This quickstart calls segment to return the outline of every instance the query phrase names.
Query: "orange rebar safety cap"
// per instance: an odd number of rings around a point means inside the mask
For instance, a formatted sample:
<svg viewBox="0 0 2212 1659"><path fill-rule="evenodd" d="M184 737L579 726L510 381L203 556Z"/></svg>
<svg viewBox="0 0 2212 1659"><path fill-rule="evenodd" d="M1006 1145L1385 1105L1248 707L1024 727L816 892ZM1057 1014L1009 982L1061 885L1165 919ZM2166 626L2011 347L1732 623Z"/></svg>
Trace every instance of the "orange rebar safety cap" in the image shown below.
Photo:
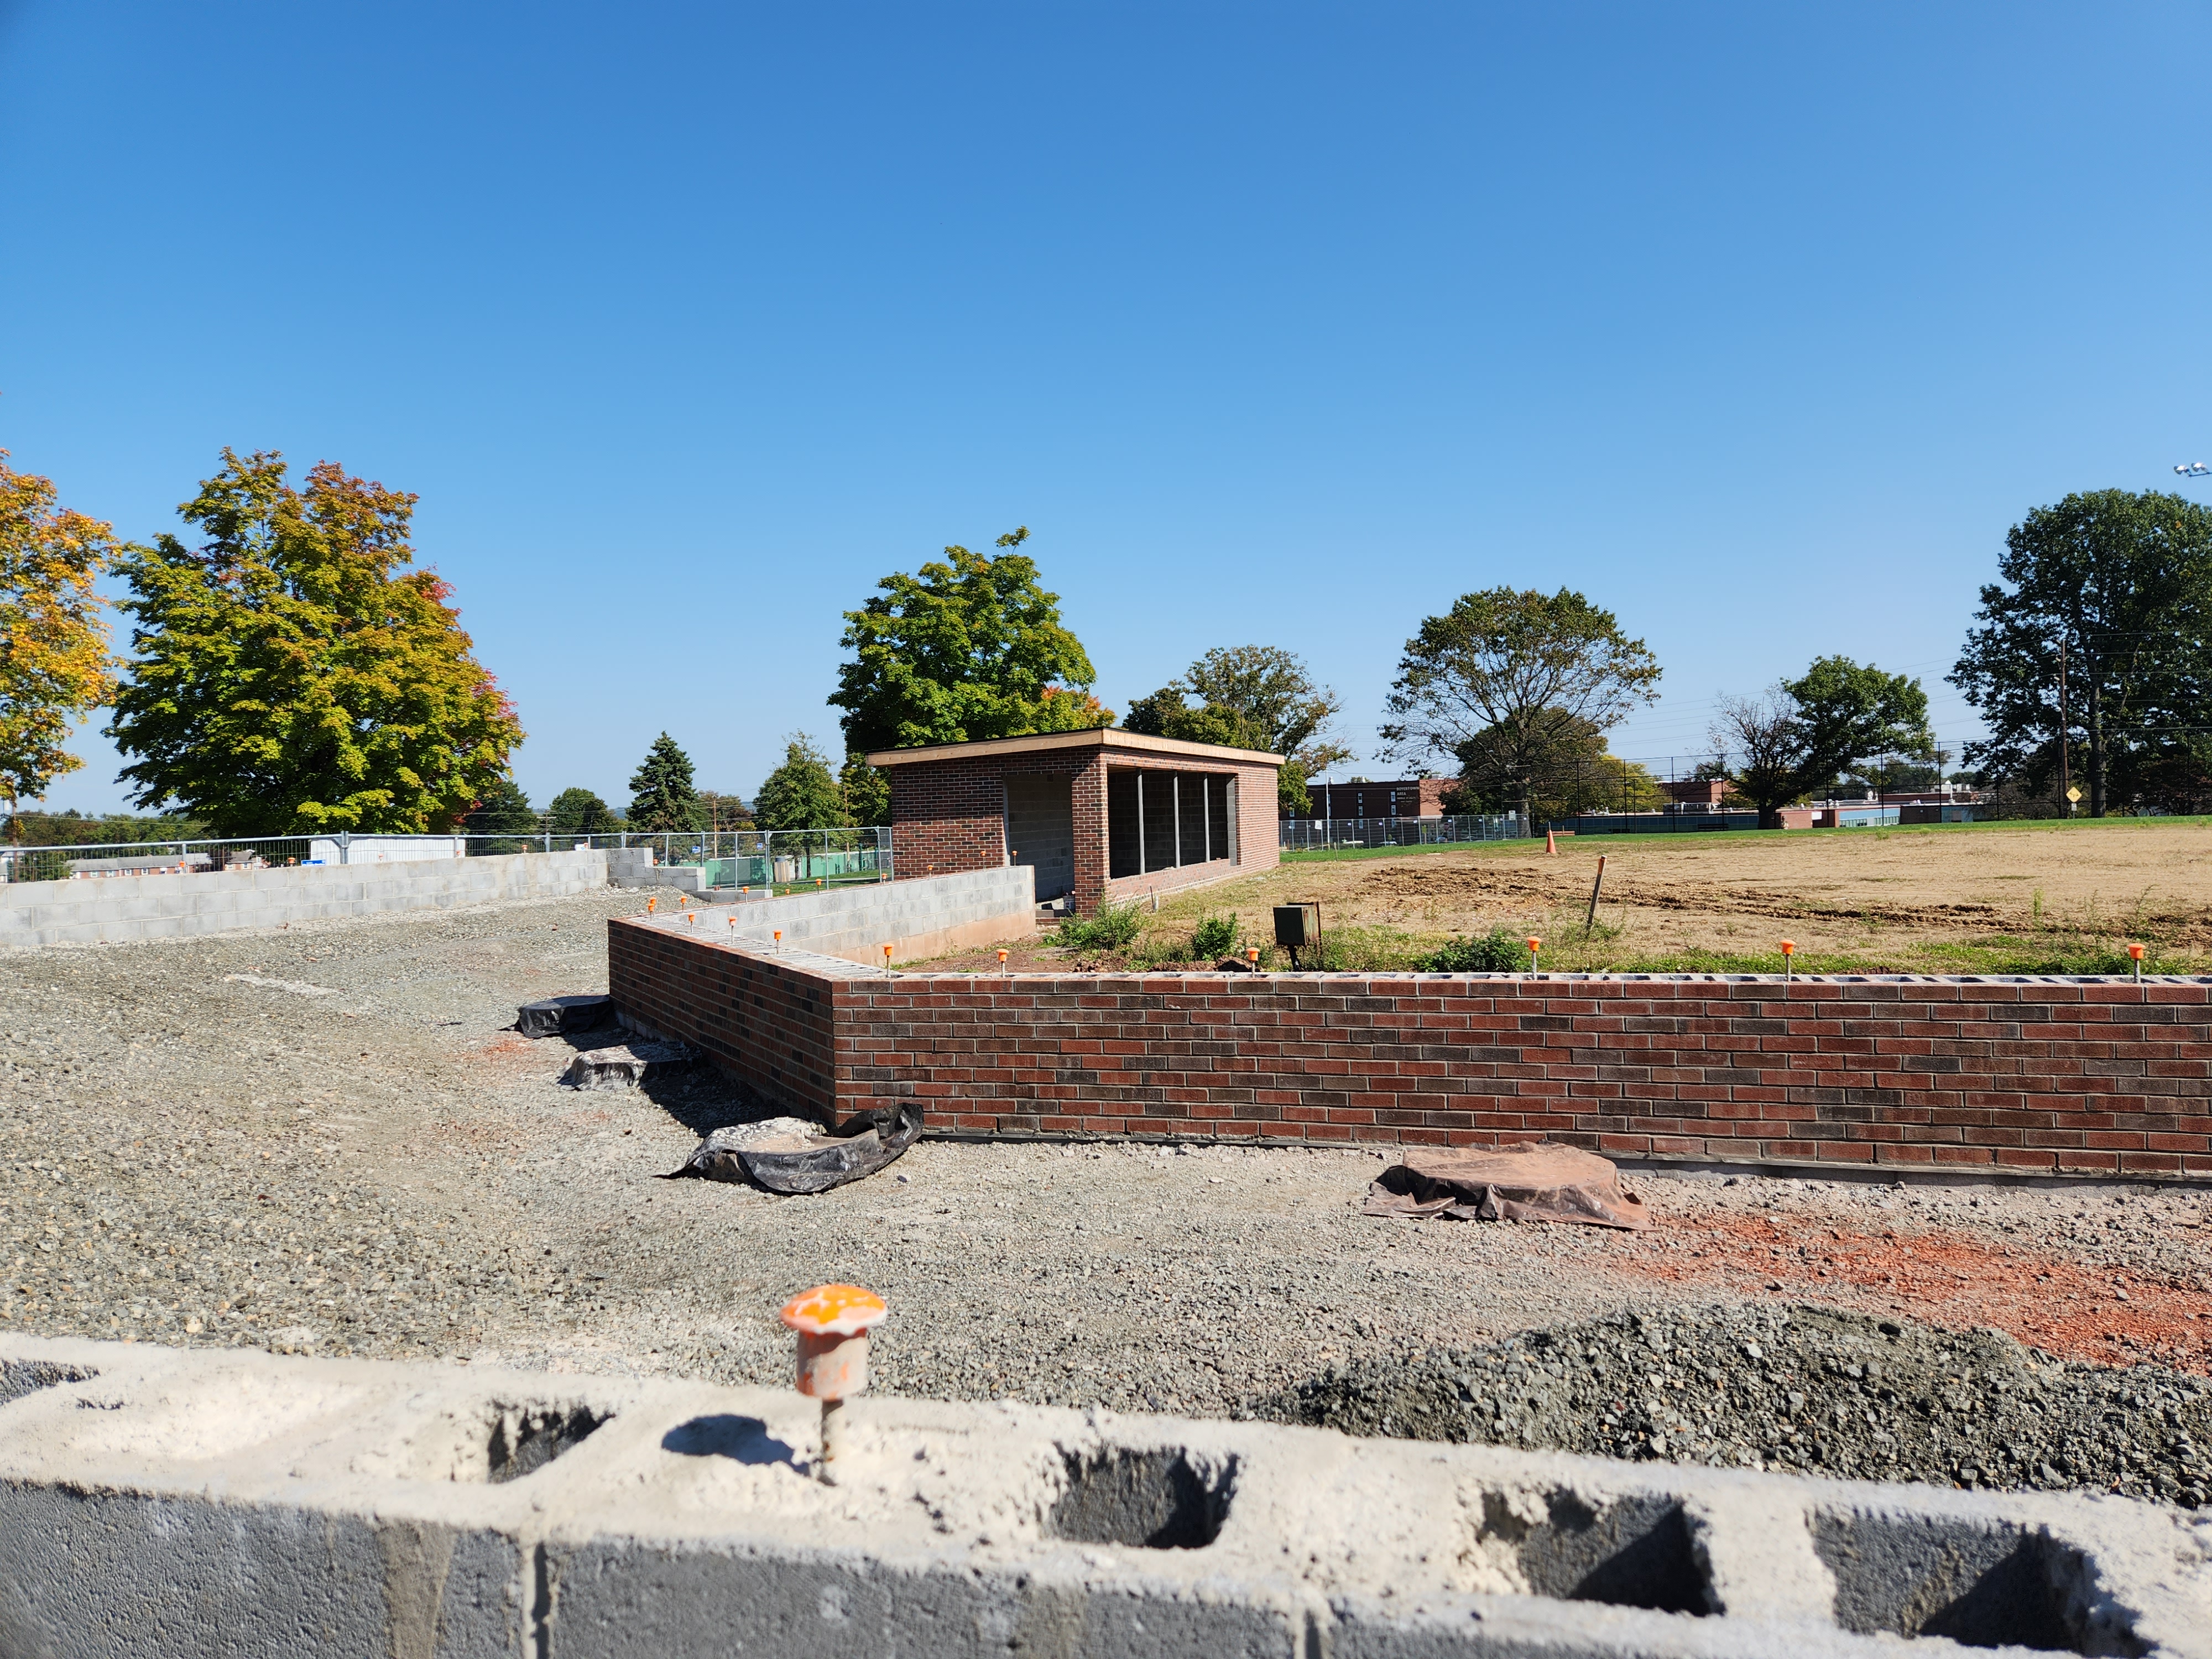
<svg viewBox="0 0 2212 1659"><path fill-rule="evenodd" d="M847 1284L832 1284L817 1286L799 1294L782 1307L779 1316L787 1326L803 1334L853 1335L864 1332L887 1316L888 1305L881 1297L862 1287Z"/></svg>

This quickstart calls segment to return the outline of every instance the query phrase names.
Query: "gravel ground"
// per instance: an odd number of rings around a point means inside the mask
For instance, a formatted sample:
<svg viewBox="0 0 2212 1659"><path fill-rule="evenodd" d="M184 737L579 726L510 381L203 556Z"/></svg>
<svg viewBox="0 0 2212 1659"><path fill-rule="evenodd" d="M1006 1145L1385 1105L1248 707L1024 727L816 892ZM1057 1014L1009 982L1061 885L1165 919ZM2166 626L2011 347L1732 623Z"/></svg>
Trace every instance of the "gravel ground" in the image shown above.
<svg viewBox="0 0 2212 1659"><path fill-rule="evenodd" d="M1337 1368L1258 1405L1255 1415L1364 1434L1501 1443L1613 1456L1802 1470L1826 1475L2014 1489L2089 1487L2201 1506L2212 1486L2212 1387L2200 1377L2146 1364L2123 1370L2062 1361L1990 1329L1957 1333L1826 1308L1716 1306L1648 1316L1632 1313L1537 1332L1473 1352L1432 1351L1410 1363L1368 1361Z"/></svg>
<svg viewBox="0 0 2212 1659"><path fill-rule="evenodd" d="M1665 1322L1813 1303L1917 1326L1996 1327L2064 1358L2203 1371L2212 1357L2204 1194L2172 1189L1908 1188L1764 1180L1642 1180L1659 1222L1650 1231L1374 1220L1357 1212L1378 1156L1350 1151L922 1142L884 1174L817 1198L785 1199L717 1182L662 1182L709 1128L766 1114L705 1072L635 1092L575 1092L556 1081L581 1039L523 1040L507 1029L522 1000L605 988L605 919L643 909L639 892L305 926L199 941L0 953L0 1327L50 1334L781 1382L791 1360L773 1309L809 1283L850 1278L884 1293L894 1314L877 1338L876 1386L902 1393L1231 1415L1335 1368L1438 1349L1468 1354L1534 1328L1571 1328L1630 1313ZM2134 1391L2179 1385L2145 1370Z"/></svg>

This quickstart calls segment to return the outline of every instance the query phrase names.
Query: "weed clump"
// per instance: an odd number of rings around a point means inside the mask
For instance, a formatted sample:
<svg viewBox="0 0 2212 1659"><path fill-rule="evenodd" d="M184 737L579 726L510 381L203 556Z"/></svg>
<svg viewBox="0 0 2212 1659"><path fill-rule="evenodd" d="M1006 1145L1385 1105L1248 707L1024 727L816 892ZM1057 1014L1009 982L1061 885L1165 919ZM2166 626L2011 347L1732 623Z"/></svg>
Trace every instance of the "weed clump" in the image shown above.
<svg viewBox="0 0 2212 1659"><path fill-rule="evenodd" d="M1192 958L1199 960L1220 957L1232 951L1238 943L1240 928L1237 917L1232 913L1224 916L1203 915L1194 929L1191 944Z"/></svg>
<svg viewBox="0 0 2212 1659"><path fill-rule="evenodd" d="M1070 917L1059 923L1056 943L1071 949L1121 950L1133 943L1139 931L1142 920L1137 905L1133 903L1119 905L1103 905L1095 915L1088 919Z"/></svg>
<svg viewBox="0 0 2212 1659"><path fill-rule="evenodd" d="M1527 965L1528 951L1525 942L1509 934L1501 926L1480 939L1454 938L1421 963L1421 971L1455 973L1506 973L1520 971Z"/></svg>

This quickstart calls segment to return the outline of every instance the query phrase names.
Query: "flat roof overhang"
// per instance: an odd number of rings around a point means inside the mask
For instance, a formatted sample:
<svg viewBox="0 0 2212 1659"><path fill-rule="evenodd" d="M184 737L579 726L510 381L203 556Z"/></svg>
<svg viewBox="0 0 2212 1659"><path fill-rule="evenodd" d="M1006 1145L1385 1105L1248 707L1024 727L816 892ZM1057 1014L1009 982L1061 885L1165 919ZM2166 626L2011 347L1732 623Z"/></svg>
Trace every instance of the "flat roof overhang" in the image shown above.
<svg viewBox="0 0 2212 1659"><path fill-rule="evenodd" d="M1091 728L1086 730L879 750L866 754L867 763L880 769L931 761L1020 755L1096 748L1135 758L1149 755L1216 760L1280 768L1285 758L1281 755L1138 734L1116 728Z"/></svg>

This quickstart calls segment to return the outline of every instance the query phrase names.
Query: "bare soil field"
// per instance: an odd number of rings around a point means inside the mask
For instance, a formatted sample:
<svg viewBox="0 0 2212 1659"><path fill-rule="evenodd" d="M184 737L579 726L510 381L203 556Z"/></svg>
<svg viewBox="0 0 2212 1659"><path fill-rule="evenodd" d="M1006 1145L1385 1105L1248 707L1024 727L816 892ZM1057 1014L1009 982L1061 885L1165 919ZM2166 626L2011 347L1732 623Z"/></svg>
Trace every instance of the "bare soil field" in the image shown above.
<svg viewBox="0 0 2212 1659"><path fill-rule="evenodd" d="M1792 940L1802 970L2125 972L2124 942L2146 941L2160 971L2212 972L2212 823L2152 819L2070 824L1563 839L1554 857L1533 841L1370 854L1297 855L1273 872L1178 896L1141 917L1145 933L1128 951L1074 953L1103 965L1186 958L1190 929L1202 915L1234 913L1245 943L1270 945L1273 904L1319 901L1333 968L1410 967L1452 935L1481 935L1498 927L1544 939L1543 966L1560 969L1699 969L1780 971L1779 940ZM1607 860L1595 927L1584 928L1599 855ZM1010 965L1042 966L1069 957L1037 950ZM974 953L945 964L987 969L994 959Z"/></svg>
<svg viewBox="0 0 2212 1659"><path fill-rule="evenodd" d="M572 1040L525 1041L509 1029L520 1000L605 987L605 919L643 908L645 893L609 894L300 927L206 940L0 952L0 1328L104 1338L781 1383L792 1361L775 1308L810 1283L854 1279L886 1295L894 1314L878 1335L878 1387L902 1394L1228 1414L1250 1410L1333 1367L1389 1364L1431 1349L1467 1352L1529 1331L1632 1316L1708 1325L1726 1309L1763 1318L1824 1308L1937 1330L1994 1329L2060 1360L2123 1369L2150 1413L2212 1368L2212 1209L2201 1189L2114 1186L1881 1186L1762 1179L1639 1179L1656 1219L1651 1231L1374 1219L1358 1207L1382 1160L1351 1149L923 1142L878 1176L810 1199L702 1181L665 1181L707 1129L769 1113L709 1072L648 1091L583 1093L561 1085ZM1795 1442L1753 1424L1662 1454L1786 1463ZM2109 1476L2034 1441L2006 1478L2094 1485ZM1954 1448L1937 1474L1981 1467ZM1343 872L1356 890L1378 866Z"/></svg>

